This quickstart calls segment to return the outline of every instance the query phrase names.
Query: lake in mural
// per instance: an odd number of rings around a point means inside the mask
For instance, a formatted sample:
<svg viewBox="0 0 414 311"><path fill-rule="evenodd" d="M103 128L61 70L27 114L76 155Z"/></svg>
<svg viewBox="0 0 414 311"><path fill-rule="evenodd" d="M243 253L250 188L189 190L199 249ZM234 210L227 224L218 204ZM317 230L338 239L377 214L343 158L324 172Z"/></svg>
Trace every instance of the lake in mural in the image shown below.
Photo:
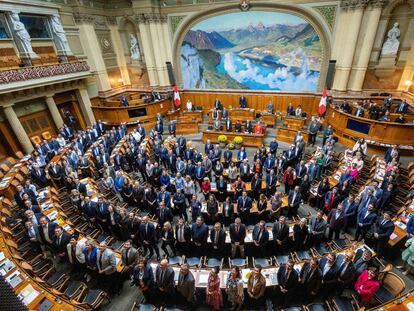
<svg viewBox="0 0 414 311"><path fill-rule="evenodd" d="M291 14L259 11L231 13L209 18L197 23L187 32L181 47L180 58L183 86L187 89L237 89L270 90L300 92L305 91L311 92L316 91L320 74L322 49L319 36L310 24L301 18Z"/></svg>

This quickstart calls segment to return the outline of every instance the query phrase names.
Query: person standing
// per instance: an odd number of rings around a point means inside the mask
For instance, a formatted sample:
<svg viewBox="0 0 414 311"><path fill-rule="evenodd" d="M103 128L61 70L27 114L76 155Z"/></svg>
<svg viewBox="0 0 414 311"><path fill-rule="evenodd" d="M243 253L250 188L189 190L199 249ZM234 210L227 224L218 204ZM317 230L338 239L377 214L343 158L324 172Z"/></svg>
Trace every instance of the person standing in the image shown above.
<svg viewBox="0 0 414 311"><path fill-rule="evenodd" d="M111 249L107 248L106 242L101 242L98 248L96 257L97 261L96 263L98 273L101 277L102 283L105 286L109 285L109 290L116 292L120 291L119 281L117 277L116 264L116 259L115 255Z"/></svg>
<svg viewBox="0 0 414 311"><path fill-rule="evenodd" d="M240 254L240 258L244 258L244 242L246 235L246 229L245 225L241 223L241 219L240 218L236 218L234 223L230 225L229 230L231 242L231 258L235 258L238 249Z"/></svg>
<svg viewBox="0 0 414 311"><path fill-rule="evenodd" d="M311 260L304 263L300 272L299 278L299 282L306 296L306 300L311 300L316 297L319 291L321 285L322 279L322 272L319 267L319 263L316 258L312 258Z"/></svg>
<svg viewBox="0 0 414 311"><path fill-rule="evenodd" d="M145 299L145 303L149 303L153 295L154 285L154 278L153 271L150 265L148 264L146 259L141 259L138 263L133 270L133 278L132 282L137 286L142 293Z"/></svg>
<svg viewBox="0 0 414 311"><path fill-rule="evenodd" d="M206 304L210 306L213 310L213 311L217 311L220 310L223 305L222 292L221 294L219 271L220 271L219 267L214 267L211 271L209 275L208 280L206 291Z"/></svg>
<svg viewBox="0 0 414 311"><path fill-rule="evenodd" d="M241 310L241 307L243 303L244 298L244 294L243 283L239 267L236 266L231 269L226 285L226 291L228 298L229 302L231 302L232 306L231 310L236 311Z"/></svg>
<svg viewBox="0 0 414 311"><path fill-rule="evenodd" d="M261 274L262 268L260 265L256 265L251 271L250 275L248 279L247 288L247 305L249 309L256 309L257 307L261 308L264 303L264 298L266 287L266 280L262 273Z"/></svg>
<svg viewBox="0 0 414 311"><path fill-rule="evenodd" d="M155 281L157 292L157 296L161 302L167 306L171 305L174 300L175 285L174 276L174 270L170 267L167 259L162 259L156 269L155 274Z"/></svg>
<svg viewBox="0 0 414 311"><path fill-rule="evenodd" d="M178 280L177 287L178 299L181 303L185 305L186 309L192 310L195 299L195 280L193 275L189 268L188 264L185 263L181 265Z"/></svg>
<svg viewBox="0 0 414 311"><path fill-rule="evenodd" d="M294 296L296 289L298 285L298 274L294 267L294 261L289 260L287 264L280 267L277 273L277 277L279 288L282 298L282 305L287 307Z"/></svg>
<svg viewBox="0 0 414 311"><path fill-rule="evenodd" d="M329 214L327 219L329 230L328 237L329 241L331 241L333 237L335 239L339 239L340 237L340 232L344 227L345 222L344 217L343 204L339 203L337 207L337 208L332 209Z"/></svg>

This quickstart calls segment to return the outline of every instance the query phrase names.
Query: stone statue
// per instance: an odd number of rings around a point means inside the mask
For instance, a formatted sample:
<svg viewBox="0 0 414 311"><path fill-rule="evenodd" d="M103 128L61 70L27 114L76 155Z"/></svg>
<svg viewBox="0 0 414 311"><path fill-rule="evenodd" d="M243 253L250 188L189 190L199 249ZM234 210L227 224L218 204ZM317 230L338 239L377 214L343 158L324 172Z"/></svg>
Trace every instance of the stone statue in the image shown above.
<svg viewBox="0 0 414 311"><path fill-rule="evenodd" d="M398 38L400 37L400 33L399 24L397 21L393 26L388 32L387 34L387 38L382 48L381 55L393 55L397 54L399 48L400 42Z"/></svg>
<svg viewBox="0 0 414 311"><path fill-rule="evenodd" d="M22 52L28 56L36 56L36 55L32 48L31 42L31 38L23 23L20 20L19 16L17 12L13 12L10 14L10 18L12 29L16 42L21 49Z"/></svg>
<svg viewBox="0 0 414 311"><path fill-rule="evenodd" d="M138 45L138 41L134 34L130 34L130 47L131 59L135 60L139 60L140 58L140 53Z"/></svg>
<svg viewBox="0 0 414 311"><path fill-rule="evenodd" d="M71 54L71 52L66 35L58 15L53 15L50 20L51 22L51 27L55 40L55 41L58 51L63 52L65 52L65 54Z"/></svg>

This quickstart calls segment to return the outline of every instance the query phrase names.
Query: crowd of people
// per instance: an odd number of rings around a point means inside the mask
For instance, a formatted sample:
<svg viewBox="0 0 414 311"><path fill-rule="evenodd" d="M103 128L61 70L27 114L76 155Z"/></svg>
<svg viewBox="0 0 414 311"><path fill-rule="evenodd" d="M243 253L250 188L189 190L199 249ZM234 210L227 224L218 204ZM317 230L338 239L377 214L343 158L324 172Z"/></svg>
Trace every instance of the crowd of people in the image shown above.
<svg viewBox="0 0 414 311"><path fill-rule="evenodd" d="M313 258L298 271L290 261L280 267L277 274L278 286L274 289L267 288L261 265L256 265L249 273L247 291L243 290L241 273L238 267L232 267L226 281L225 296L222 295L219 267L211 269L205 291L201 296L196 294L194 277L187 262L181 265L178 279L174 277L174 271L167 260L177 255L214 258L243 258L247 255L258 258L287 254L291 251L302 251L342 237L356 227L354 239L372 245L378 257L382 257L394 227L390 205L398 190L399 176L399 154L397 148L390 148L385 155L386 173L381 182L374 181L358 194L351 189L361 176L367 154L366 142L359 140L339 161L348 168L340 176L336 186L332 187L326 174L334 163L334 144L333 133L330 126L321 131L318 121L312 117L309 125L310 139L307 143L299 131L293 145L281 152L276 139L257 149L252 159L248 158L247 151L243 148L234 153L228 149L224 150L208 141L201 151L188 145L185 136L177 136L170 128L168 136L163 135L163 118L157 114L157 125L148 133L140 124L129 134L124 124L116 128L108 129L101 121L83 132L65 125L61 128L57 137L36 146L30 160L31 182L17 186L16 201L26 222L27 234L35 249L51 257L59 264L65 263L82 278L102 280L101 284L116 284L111 289L121 291L121 281L130 278L149 302L163 301L168 305L178 304L191 308L201 298L215 310L220 309L226 299L236 311L244 306L263 308L266 300L271 298L281 305L288 306L297 293L304 293L302 302L307 302L319 297L326 299L352 287L359 295L361 303L368 305L379 286L377 268L372 266L372 253L367 249L340 255L331 252L320 260ZM62 191L66 191L79 214L86 219L92 228L97 228L124 242L120 257L125 270L121 273L117 272L114 251L103 242L97 245L93 240L81 242L76 235L70 237L60 225L47 221L38 204L38 190L52 183ZM88 186L80 180L87 176L99 181L102 193L93 201ZM315 145L318 132L323 136L322 144L306 157L305 145ZM313 216L305 215L300 208L303 203L312 204L317 211ZM116 197L123 205L114 205L103 192ZM246 242L249 226L253 226L251 243ZM65 154L59 162L53 161L54 156L61 152ZM122 140L124 148L113 151L117 143ZM154 273L150 263L155 261L158 265ZM147 151L144 142L151 144ZM293 235L288 229L293 225Z"/></svg>

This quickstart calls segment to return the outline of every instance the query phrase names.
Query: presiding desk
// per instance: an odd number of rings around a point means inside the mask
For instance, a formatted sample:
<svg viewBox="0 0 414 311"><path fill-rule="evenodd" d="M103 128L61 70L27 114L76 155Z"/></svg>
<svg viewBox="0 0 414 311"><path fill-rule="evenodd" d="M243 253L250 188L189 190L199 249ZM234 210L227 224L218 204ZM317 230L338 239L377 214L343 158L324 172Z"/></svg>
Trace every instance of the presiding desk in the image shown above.
<svg viewBox="0 0 414 311"><path fill-rule="evenodd" d="M284 122L290 129L298 131L303 129L306 125L306 118L295 117L291 116L287 116L283 119L284 121Z"/></svg>
<svg viewBox="0 0 414 311"><path fill-rule="evenodd" d="M175 124L176 126L176 133L177 135L181 135L198 134L199 132L198 125L198 121L182 121L181 119Z"/></svg>
<svg viewBox="0 0 414 311"><path fill-rule="evenodd" d="M229 115L231 119L235 121L237 120L245 122L248 121L253 121L255 118L256 117L254 109L246 108L245 109L241 108L234 108L229 110Z"/></svg>
<svg viewBox="0 0 414 311"><path fill-rule="evenodd" d="M298 130L299 129L294 129L282 126L277 127L278 130L277 135L277 140L278 140L292 144L294 143L295 135L297 134ZM304 139L305 143L307 143L309 139L309 133L306 131L301 131L302 135Z"/></svg>
<svg viewBox="0 0 414 311"><path fill-rule="evenodd" d="M414 146L414 124L403 124L392 122L377 121L366 118L358 117L344 112L333 107L329 107L326 114L326 120L328 124L332 126L336 137L338 137L339 142L349 147L352 147L357 139L362 138L366 139L370 148L378 146L383 149L388 147L391 145L400 145L400 148L405 149L409 149L409 146Z"/></svg>
<svg viewBox="0 0 414 311"><path fill-rule="evenodd" d="M257 148L261 146L264 142L265 135L263 134L256 134L238 133L232 132L210 131L203 131L203 143L206 143L208 139L209 140L213 143L218 143L218 136L223 135L227 136L227 140L228 142L232 142L235 137L239 136L243 138L243 146L250 147L255 147Z"/></svg>
<svg viewBox="0 0 414 311"><path fill-rule="evenodd" d="M181 120L186 121L190 121L194 120L200 123L203 121L203 115L202 111L182 111L182 113L180 117Z"/></svg>
<svg viewBox="0 0 414 311"><path fill-rule="evenodd" d="M91 106L96 119L102 121L110 126L118 125L124 122L128 125L134 125L139 122L146 128L151 128L156 124L155 115L158 113L165 116L168 112L170 107L170 99L165 99L146 104L143 103L132 106L124 107L116 106L118 107L108 106Z"/></svg>
<svg viewBox="0 0 414 311"><path fill-rule="evenodd" d="M276 114L265 113L261 113L261 118L264 123L266 123L266 125L270 127L274 127L275 125L275 124L279 118L280 117Z"/></svg>

